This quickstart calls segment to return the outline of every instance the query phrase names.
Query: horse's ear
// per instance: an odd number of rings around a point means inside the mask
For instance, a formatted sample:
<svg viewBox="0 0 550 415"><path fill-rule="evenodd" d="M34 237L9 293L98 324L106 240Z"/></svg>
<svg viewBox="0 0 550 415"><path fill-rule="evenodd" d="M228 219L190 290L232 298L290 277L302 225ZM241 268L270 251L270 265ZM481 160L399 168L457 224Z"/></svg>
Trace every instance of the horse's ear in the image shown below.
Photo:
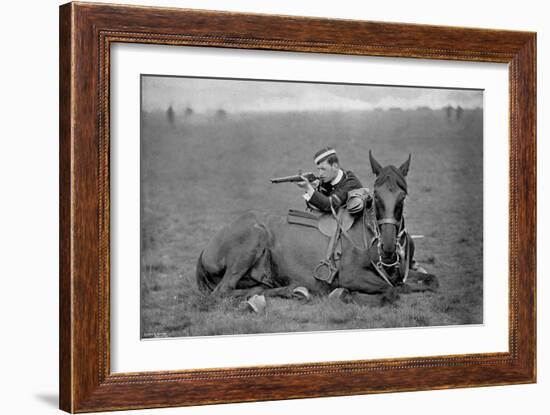
<svg viewBox="0 0 550 415"><path fill-rule="evenodd" d="M409 152L409 156L406 162L405 162L399 167L399 171L401 172L403 176L407 176L409 169L411 159L411 155Z"/></svg>
<svg viewBox="0 0 550 415"><path fill-rule="evenodd" d="M372 171L377 177L382 169L382 166L375 160L372 154L371 150L369 150L369 158L371 165Z"/></svg>

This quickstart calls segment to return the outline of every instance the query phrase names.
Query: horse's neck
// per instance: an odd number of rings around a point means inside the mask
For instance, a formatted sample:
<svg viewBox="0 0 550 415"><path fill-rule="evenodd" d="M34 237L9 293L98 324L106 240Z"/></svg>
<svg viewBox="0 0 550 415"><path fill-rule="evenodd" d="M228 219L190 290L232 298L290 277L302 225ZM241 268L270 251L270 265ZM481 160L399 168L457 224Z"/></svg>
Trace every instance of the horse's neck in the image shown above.
<svg viewBox="0 0 550 415"><path fill-rule="evenodd" d="M365 219L362 214L361 216L357 217L352 226L347 233L352 241L349 241L348 238L343 238L342 244L346 244L342 248L343 261L345 262L346 275L350 276L355 275L364 271L364 269L370 265L370 259L368 255L365 255L366 250L371 247L369 245L372 238L372 233L363 221ZM365 247L365 237L367 243Z"/></svg>
<svg viewBox="0 0 550 415"><path fill-rule="evenodd" d="M367 219L366 215L368 214L365 208L360 216L357 217L354 222L350 229L349 233L354 242L357 247L360 247L366 249L370 247L368 245L374 236L371 230L367 225ZM366 241L367 246L364 245Z"/></svg>

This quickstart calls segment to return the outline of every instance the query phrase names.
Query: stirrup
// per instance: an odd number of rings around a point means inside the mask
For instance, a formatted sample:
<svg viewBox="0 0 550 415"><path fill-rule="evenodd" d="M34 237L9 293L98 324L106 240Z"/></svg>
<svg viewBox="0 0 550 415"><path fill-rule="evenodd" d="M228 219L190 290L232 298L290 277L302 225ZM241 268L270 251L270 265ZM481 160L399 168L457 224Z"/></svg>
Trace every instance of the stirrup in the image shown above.
<svg viewBox="0 0 550 415"><path fill-rule="evenodd" d="M315 279L328 283L326 284L331 284L333 281L338 269L330 260L325 259L320 262L314 270L313 275Z"/></svg>

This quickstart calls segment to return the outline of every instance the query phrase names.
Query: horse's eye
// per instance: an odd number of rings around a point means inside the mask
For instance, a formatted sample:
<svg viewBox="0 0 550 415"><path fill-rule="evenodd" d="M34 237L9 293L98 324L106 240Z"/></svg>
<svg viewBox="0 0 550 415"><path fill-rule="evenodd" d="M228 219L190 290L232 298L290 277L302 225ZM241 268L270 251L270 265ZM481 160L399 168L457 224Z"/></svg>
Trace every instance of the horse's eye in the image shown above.
<svg viewBox="0 0 550 415"><path fill-rule="evenodd" d="M403 203L399 203L397 204L396 205L395 212L395 216L396 218L400 218L402 214L403 210Z"/></svg>

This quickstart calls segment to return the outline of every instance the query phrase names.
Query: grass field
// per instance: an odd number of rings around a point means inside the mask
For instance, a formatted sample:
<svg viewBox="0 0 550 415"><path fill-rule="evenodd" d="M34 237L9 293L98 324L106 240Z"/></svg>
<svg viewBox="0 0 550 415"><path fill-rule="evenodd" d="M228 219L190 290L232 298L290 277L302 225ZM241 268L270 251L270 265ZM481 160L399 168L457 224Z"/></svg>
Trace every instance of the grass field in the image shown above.
<svg viewBox="0 0 550 415"><path fill-rule="evenodd" d="M143 112L141 146L141 262L141 337L206 336L224 334L471 324L483 322L483 176L483 119L481 110L465 110L458 119L455 113L449 118L444 111L420 109L407 111L305 112L177 116L172 124L163 112ZM408 178L409 194L406 204L407 228L413 234L423 234L424 238L416 240L416 258L425 269L439 277L441 286L438 293L404 295L396 304L380 307L330 303L326 298L317 298L306 304L291 300L269 298L266 313L258 314L249 312L233 299L214 299L199 292L194 281L195 265L201 250L218 229L247 209L254 208L282 215L290 208L304 208L300 189L291 184L271 185L268 178L296 173L298 169L313 171L312 153L326 145L335 145L344 168L352 169L367 187L371 187L374 179L368 160L369 148L381 164L401 165L411 151L412 159Z"/></svg>

